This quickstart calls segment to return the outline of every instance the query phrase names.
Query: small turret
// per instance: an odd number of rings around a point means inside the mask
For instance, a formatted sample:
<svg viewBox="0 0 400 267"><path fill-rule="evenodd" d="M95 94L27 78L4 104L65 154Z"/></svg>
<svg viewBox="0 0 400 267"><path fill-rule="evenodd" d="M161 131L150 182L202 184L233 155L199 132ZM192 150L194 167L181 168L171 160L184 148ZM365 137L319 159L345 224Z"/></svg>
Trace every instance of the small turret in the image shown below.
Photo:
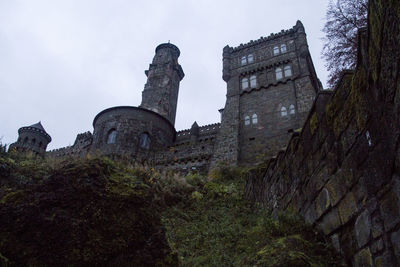
<svg viewBox="0 0 400 267"><path fill-rule="evenodd" d="M9 150L26 151L31 151L36 154L43 155L46 151L47 145L51 142L51 138L49 134L45 130L40 122L29 126L21 127L18 131L19 136L17 142L11 144Z"/></svg>

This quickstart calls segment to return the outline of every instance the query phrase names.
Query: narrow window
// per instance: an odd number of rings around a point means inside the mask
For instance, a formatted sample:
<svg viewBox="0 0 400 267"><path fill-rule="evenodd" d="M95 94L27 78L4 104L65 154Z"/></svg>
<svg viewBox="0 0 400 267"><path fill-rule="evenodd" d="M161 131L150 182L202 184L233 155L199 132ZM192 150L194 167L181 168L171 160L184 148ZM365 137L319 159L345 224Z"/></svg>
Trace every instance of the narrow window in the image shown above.
<svg viewBox="0 0 400 267"><path fill-rule="evenodd" d="M282 44L281 47L281 53L286 53L287 51L287 49L286 44Z"/></svg>
<svg viewBox="0 0 400 267"><path fill-rule="evenodd" d="M287 116L287 109L284 107L282 107L281 110L281 115L282 117Z"/></svg>
<svg viewBox="0 0 400 267"><path fill-rule="evenodd" d="M258 122L257 114L253 114L252 117L252 122L253 124L257 124Z"/></svg>
<svg viewBox="0 0 400 267"><path fill-rule="evenodd" d="M33 141L31 141L34 146L36 142L36 141L35 137L34 139L31 140Z"/></svg>
<svg viewBox="0 0 400 267"><path fill-rule="evenodd" d="M289 114L295 114L295 108L293 104L291 104L289 108Z"/></svg>
<svg viewBox="0 0 400 267"><path fill-rule="evenodd" d="M276 80L279 80L283 78L282 70L283 69L279 67L275 69L276 76Z"/></svg>
<svg viewBox="0 0 400 267"><path fill-rule="evenodd" d="M39 148L41 148L43 144L41 141L39 144Z"/></svg>
<svg viewBox="0 0 400 267"><path fill-rule="evenodd" d="M292 72L291 67L292 66L288 65L284 67L284 71L285 77L289 77L292 76Z"/></svg>
<svg viewBox="0 0 400 267"><path fill-rule="evenodd" d="M253 54L249 54L247 58L247 60L249 64L254 62L254 58Z"/></svg>
<svg viewBox="0 0 400 267"><path fill-rule="evenodd" d="M279 53L279 47L277 46L275 46L273 50L273 54L276 55L280 54Z"/></svg>
<svg viewBox="0 0 400 267"><path fill-rule="evenodd" d="M24 139L24 143L27 143L28 141L28 137L25 137Z"/></svg>
<svg viewBox="0 0 400 267"><path fill-rule="evenodd" d="M241 64L242 66L247 64L247 61L246 56L243 56L241 59Z"/></svg>
<svg viewBox="0 0 400 267"><path fill-rule="evenodd" d="M257 84L257 80L256 75L252 75L250 78L250 86L251 88L255 88Z"/></svg>
<svg viewBox="0 0 400 267"><path fill-rule="evenodd" d="M245 116L245 124L246 126L250 124L250 117L249 116Z"/></svg>
<svg viewBox="0 0 400 267"><path fill-rule="evenodd" d="M107 144L114 144L116 141L116 137L117 131L115 129L111 129L108 134L107 139Z"/></svg>
<svg viewBox="0 0 400 267"><path fill-rule="evenodd" d="M242 89L244 89L248 88L248 78L243 78L242 81Z"/></svg>
<svg viewBox="0 0 400 267"><path fill-rule="evenodd" d="M146 133L142 133L140 137L140 142L139 144L141 148L148 150L150 147L150 136Z"/></svg>

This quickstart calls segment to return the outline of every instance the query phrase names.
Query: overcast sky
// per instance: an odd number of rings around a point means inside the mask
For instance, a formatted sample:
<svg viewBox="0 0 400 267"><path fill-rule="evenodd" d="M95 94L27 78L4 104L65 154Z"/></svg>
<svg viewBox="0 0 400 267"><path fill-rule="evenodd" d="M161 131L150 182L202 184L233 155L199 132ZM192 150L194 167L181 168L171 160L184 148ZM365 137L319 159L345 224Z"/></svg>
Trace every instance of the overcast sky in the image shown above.
<svg viewBox="0 0 400 267"><path fill-rule="evenodd" d="M328 0L176 0L143 1L118 0L0 0L0 135L2 144L16 141L18 128L40 122L53 139L48 148L53 149L73 144L77 133L93 130L92 123L96 114L106 108L122 105L139 105L146 78L144 73L152 59L156 45L169 41L179 47L181 54L179 61L185 73L185 78L181 81L175 126L177 130L189 128L195 120L201 125L219 122L219 109L225 105L226 84L222 79L222 50L225 45L235 46L294 26L299 18L305 27L312 56L317 73L322 83L326 85L327 73L321 57L324 17Z"/></svg>

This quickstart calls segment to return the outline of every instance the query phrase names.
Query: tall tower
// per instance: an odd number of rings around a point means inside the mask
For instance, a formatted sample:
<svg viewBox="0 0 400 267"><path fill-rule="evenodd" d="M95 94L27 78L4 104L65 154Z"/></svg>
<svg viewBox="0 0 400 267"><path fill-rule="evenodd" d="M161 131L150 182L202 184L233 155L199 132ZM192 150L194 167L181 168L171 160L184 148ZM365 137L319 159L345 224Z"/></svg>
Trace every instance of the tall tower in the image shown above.
<svg viewBox="0 0 400 267"><path fill-rule="evenodd" d="M45 130L40 122L29 126L21 127L18 131L19 136L17 142L11 144L9 150L28 151L34 152L35 154L42 155L46 152L47 145L51 142L51 138L49 134Z"/></svg>
<svg viewBox="0 0 400 267"><path fill-rule="evenodd" d="M156 112L169 120L174 125L175 121L179 88L179 82L184 78L184 73L181 66L179 65L178 60L180 53L179 49L175 45L168 43L158 45L155 51L156 53L151 64L150 64L149 69L145 71L147 78L147 82L142 93L142 102L140 107Z"/></svg>

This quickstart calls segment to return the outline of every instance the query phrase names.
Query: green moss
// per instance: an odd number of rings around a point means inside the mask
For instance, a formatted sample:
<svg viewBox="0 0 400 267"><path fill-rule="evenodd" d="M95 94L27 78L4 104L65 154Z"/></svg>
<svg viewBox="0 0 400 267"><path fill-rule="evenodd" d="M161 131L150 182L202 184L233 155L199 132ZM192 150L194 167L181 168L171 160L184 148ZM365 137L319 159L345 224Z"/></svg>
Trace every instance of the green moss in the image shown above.
<svg viewBox="0 0 400 267"><path fill-rule="evenodd" d="M23 201L24 200L25 192L22 190L16 190L18 191L13 191L7 194L0 200L0 204L8 203L12 202L13 204L17 204Z"/></svg>
<svg viewBox="0 0 400 267"><path fill-rule="evenodd" d="M311 118L310 121L310 126L311 134L313 135L318 127L318 118L317 113L314 113Z"/></svg>

